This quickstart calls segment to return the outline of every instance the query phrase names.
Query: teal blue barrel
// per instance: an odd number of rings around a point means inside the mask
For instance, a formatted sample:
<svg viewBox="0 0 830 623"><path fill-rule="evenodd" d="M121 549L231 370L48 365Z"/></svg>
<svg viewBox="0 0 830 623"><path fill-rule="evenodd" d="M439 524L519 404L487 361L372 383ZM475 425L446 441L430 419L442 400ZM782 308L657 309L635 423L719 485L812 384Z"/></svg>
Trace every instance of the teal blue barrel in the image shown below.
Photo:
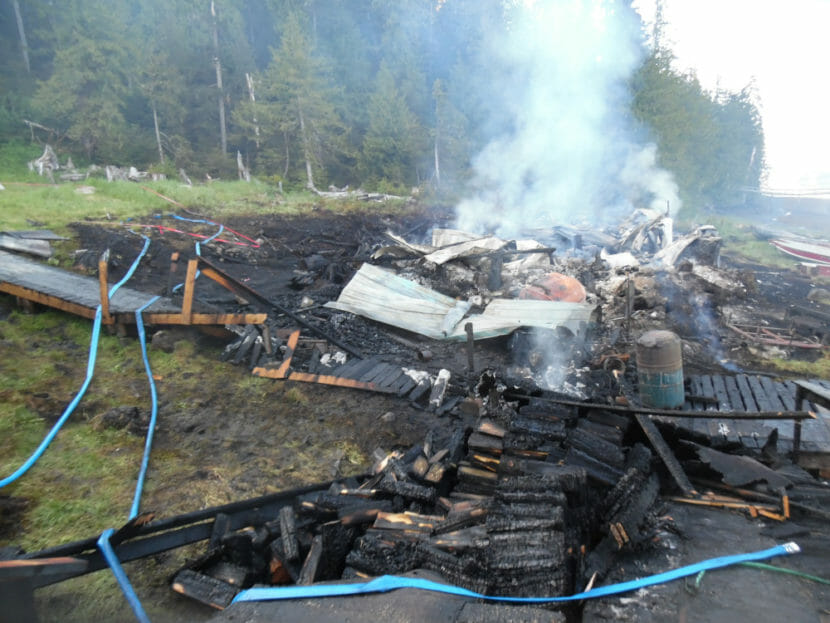
<svg viewBox="0 0 830 623"><path fill-rule="evenodd" d="M655 330L644 333L636 342L636 352L640 399L643 406L653 408L680 408L684 402L684 390L681 341L677 335L669 331Z"/></svg>

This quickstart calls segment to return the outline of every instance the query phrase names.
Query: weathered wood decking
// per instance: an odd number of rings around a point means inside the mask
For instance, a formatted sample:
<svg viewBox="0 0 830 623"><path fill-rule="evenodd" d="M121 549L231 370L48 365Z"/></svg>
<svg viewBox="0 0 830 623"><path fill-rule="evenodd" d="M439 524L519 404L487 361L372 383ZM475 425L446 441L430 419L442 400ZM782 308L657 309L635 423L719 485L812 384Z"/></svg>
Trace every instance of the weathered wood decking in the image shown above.
<svg viewBox="0 0 830 623"><path fill-rule="evenodd" d="M687 398L682 411L730 412L794 412L802 409L797 403L796 394L800 381L780 381L764 375L691 375L687 377ZM763 419L758 421L749 419L655 416L657 420L683 430L695 436L709 438L714 445L741 445L750 450L760 450L770 434L776 427L779 433L778 450L788 452L792 450L795 425L788 421ZM818 409L817 405L830 406L830 381L810 381L808 385L817 390L807 395L803 408L817 413L816 419L804 419L802 423L799 463L803 468L830 469L830 417L826 409Z"/></svg>
<svg viewBox="0 0 830 623"><path fill-rule="evenodd" d="M10 253L0 251L0 291L37 303L89 318L94 318L99 304L102 308L103 324L135 324L135 312L152 299L154 295L123 286L116 291L112 297L108 296L106 261L99 262L99 278L89 277L54 267ZM265 322L266 314L226 313L203 309L193 298L198 259L189 261L183 296L181 304L168 297L161 297L146 308L143 313L143 321L149 324L205 325L244 324L260 324Z"/></svg>

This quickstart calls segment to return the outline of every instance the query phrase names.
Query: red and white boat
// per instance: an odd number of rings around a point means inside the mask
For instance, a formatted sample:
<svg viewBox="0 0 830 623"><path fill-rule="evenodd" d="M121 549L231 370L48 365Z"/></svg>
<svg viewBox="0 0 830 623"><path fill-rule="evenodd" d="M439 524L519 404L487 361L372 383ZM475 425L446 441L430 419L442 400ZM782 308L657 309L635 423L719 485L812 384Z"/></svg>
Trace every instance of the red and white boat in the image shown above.
<svg viewBox="0 0 830 623"><path fill-rule="evenodd" d="M817 240L810 240L798 238L774 239L769 242L781 251L797 258L806 263L826 266L830 266L830 242Z"/></svg>

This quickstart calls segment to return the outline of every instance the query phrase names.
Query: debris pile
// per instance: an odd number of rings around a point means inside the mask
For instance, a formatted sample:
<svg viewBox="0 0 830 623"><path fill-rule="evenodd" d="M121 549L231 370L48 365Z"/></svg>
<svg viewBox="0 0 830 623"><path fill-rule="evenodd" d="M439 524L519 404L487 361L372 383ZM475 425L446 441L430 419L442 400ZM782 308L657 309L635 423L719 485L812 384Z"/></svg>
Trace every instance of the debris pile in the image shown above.
<svg viewBox="0 0 830 623"><path fill-rule="evenodd" d="M418 444L406 449L378 455L371 475L335 482L326 492L304 495L258 526L228 533L217 516L208 552L176 575L173 585L178 592L223 609L238 591L256 584L277 585L396 574L420 568L435 571L454 584L485 594L520 596L561 595L584 589L589 581L603 578L618 552L639 549L653 537L659 525L659 478L652 468L652 454L642 443L626 444L627 418L598 410L578 418L576 409L539 401L506 404L501 397L499 410L468 428L460 424L448 431L437 426Z"/></svg>

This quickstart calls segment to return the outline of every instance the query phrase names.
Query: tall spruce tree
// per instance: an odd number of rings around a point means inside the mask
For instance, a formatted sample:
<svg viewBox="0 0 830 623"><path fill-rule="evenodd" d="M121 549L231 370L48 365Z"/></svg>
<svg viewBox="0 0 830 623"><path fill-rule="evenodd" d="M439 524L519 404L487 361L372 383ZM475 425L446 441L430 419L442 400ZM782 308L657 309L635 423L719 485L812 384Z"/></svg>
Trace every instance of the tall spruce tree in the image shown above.
<svg viewBox="0 0 830 623"><path fill-rule="evenodd" d="M293 156L301 164L307 189L316 190L317 180L326 175L325 167L329 161L344 150L345 129L334 105L336 92L329 81L327 65L315 54L310 35L299 12L292 11L285 17L279 49L273 50L272 61L260 79L262 97L257 100L257 115L261 122L261 135L273 147L281 142L285 155L285 172L292 177L298 170L291 164ZM251 118L243 106L243 112L234 118L243 126L245 118Z"/></svg>
<svg viewBox="0 0 830 623"><path fill-rule="evenodd" d="M62 8L66 13L62 17L51 77L40 84L34 99L34 104L42 119L51 126L66 129L66 135L82 147L84 154L90 159L101 151L112 157L123 145L127 135L127 123L123 113L129 91L131 67L130 50L126 45L126 25L122 18L129 14L126 2L120 1L89 0L85 2L69 2Z"/></svg>
<svg viewBox="0 0 830 623"><path fill-rule="evenodd" d="M369 126L363 142L361 157L361 165L366 179L376 182L384 180L389 182L411 184L417 181L415 166L418 152L418 122L396 84L392 73L386 64L382 63L376 79L376 87L368 103Z"/></svg>

